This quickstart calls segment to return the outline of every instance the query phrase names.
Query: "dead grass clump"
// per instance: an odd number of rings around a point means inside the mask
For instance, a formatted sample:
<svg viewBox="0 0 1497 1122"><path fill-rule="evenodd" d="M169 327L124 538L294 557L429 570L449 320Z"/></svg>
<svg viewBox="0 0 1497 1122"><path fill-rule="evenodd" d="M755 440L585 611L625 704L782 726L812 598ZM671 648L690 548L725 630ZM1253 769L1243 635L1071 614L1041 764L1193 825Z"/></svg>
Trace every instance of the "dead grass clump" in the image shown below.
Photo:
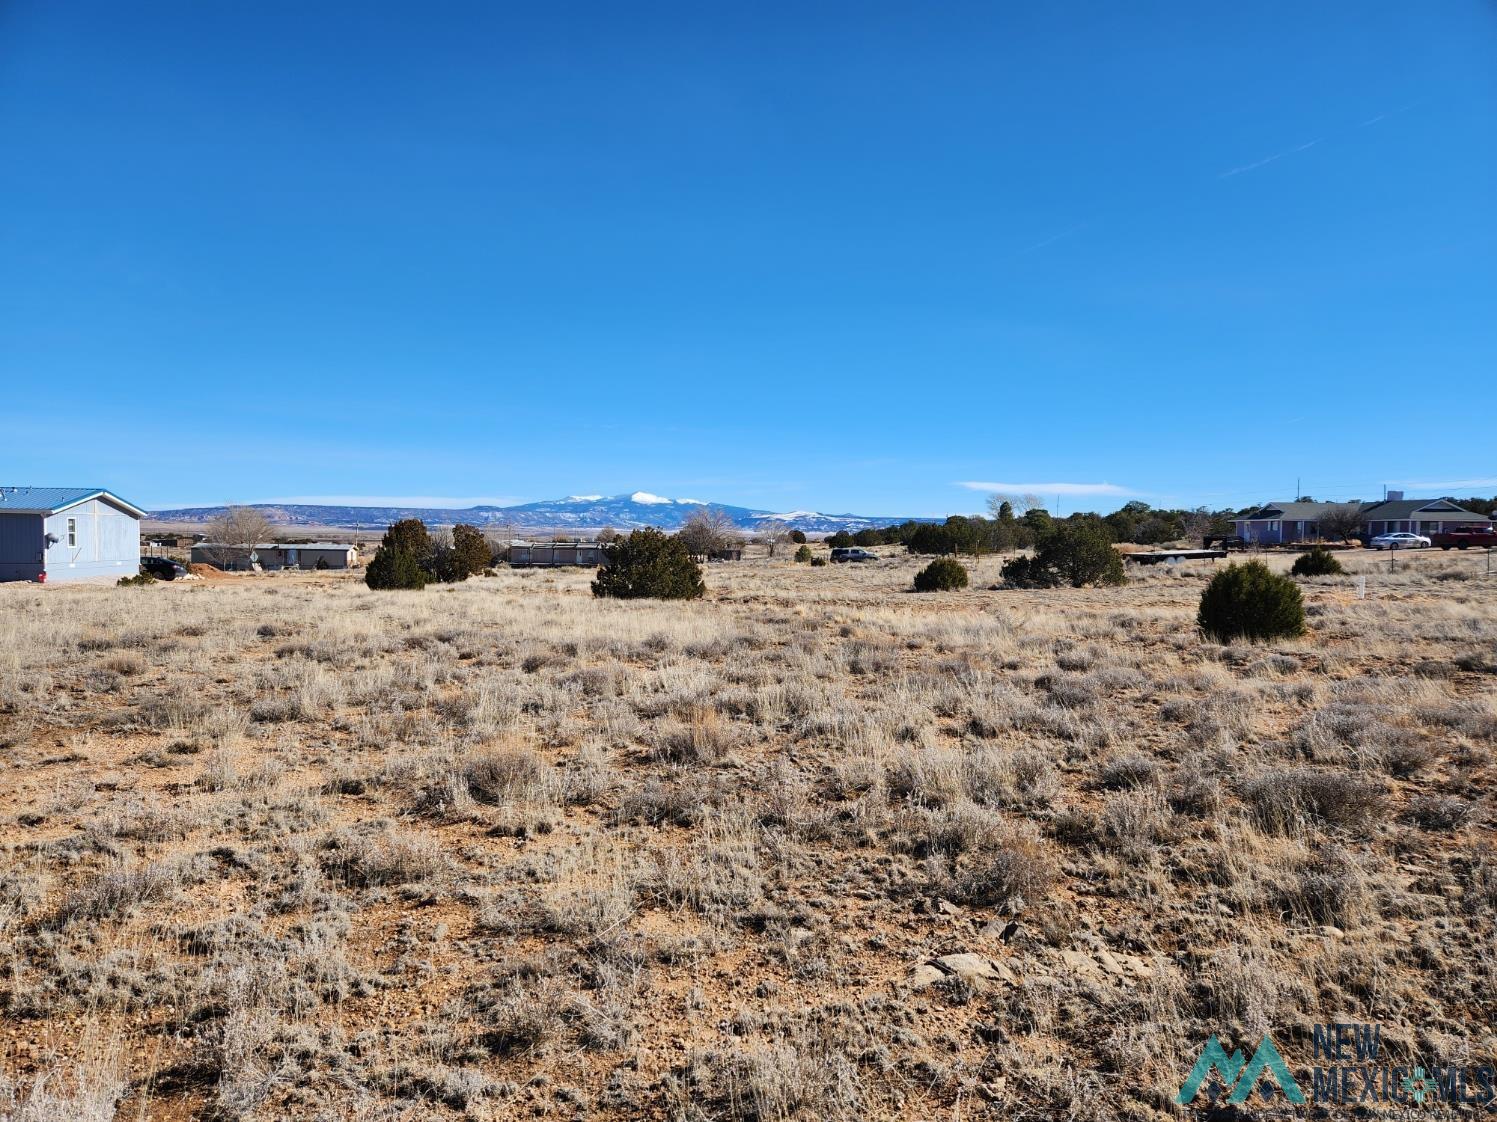
<svg viewBox="0 0 1497 1122"><path fill-rule="evenodd" d="M710 764L721 762L728 756L737 741L730 726L725 724L715 708L695 706L686 721L665 720L654 734L649 752L650 758L661 762L681 764L685 763Z"/></svg>
<svg viewBox="0 0 1497 1122"><path fill-rule="evenodd" d="M1072 710L1091 710L1099 704L1101 697L1095 683L1087 676L1072 674L1043 675L1035 681L1035 687L1047 693L1053 704Z"/></svg>
<svg viewBox="0 0 1497 1122"><path fill-rule="evenodd" d="M1206 818L1216 814L1221 808L1223 801L1222 783L1218 777L1208 773L1197 764L1187 764L1176 771L1167 786L1166 797L1172 809L1181 814L1197 818Z"/></svg>
<svg viewBox="0 0 1497 1122"><path fill-rule="evenodd" d="M1353 758L1364 764L1378 764L1388 758L1394 767L1400 766L1399 761L1417 759L1421 746L1414 731L1395 723L1396 714L1390 706L1357 701L1331 703L1315 711L1295 733L1293 742L1308 758L1328 762L1344 762L1349 749Z"/></svg>
<svg viewBox="0 0 1497 1122"><path fill-rule="evenodd" d="M48 928L62 929L79 920L91 921L116 920L124 918L140 906L168 899L183 882L182 869L176 864L157 863L138 867L114 866L98 873L66 894L47 923Z"/></svg>
<svg viewBox="0 0 1497 1122"><path fill-rule="evenodd" d="M429 1061L420 1064L404 1062L374 1071L370 1076L370 1084L396 1098L443 1105L470 1118L480 1102L502 1096L507 1087L470 1068ZM370 1121L391 1116L384 1107L367 1114Z"/></svg>
<svg viewBox="0 0 1497 1122"><path fill-rule="evenodd" d="M96 1062L86 1067L53 1068L36 1075L23 1090L0 1073L0 1120L7 1122L113 1122L118 1104L125 1096L127 1084L111 1066Z"/></svg>
<svg viewBox="0 0 1497 1122"><path fill-rule="evenodd" d="M912 852L918 857L937 855L953 860L961 854L982 850L993 846L1002 836L1000 821L995 812L974 803L964 801L954 805L916 811L905 827L912 842Z"/></svg>
<svg viewBox="0 0 1497 1122"><path fill-rule="evenodd" d="M372 835L362 835L348 830L326 835L320 844L321 866L330 877L350 887L398 886L437 880L447 869L449 863L439 848L426 839L408 837L388 832Z"/></svg>
<svg viewBox="0 0 1497 1122"><path fill-rule="evenodd" d="M1387 773L1397 778L1412 778L1438 761L1439 753L1433 746L1411 737L1396 739L1378 749L1376 754L1378 762Z"/></svg>
<svg viewBox="0 0 1497 1122"><path fill-rule="evenodd" d="M690 908L718 922L727 923L759 900L764 892L764 878L758 850L757 826L737 815L718 816L705 819L695 843L682 852L660 853L647 890L668 905Z"/></svg>
<svg viewBox="0 0 1497 1122"><path fill-rule="evenodd" d="M965 789L964 762L960 754L950 750L922 749L901 752L884 768L883 783L891 798L902 798L919 805L938 807L947 805L962 797Z"/></svg>
<svg viewBox="0 0 1497 1122"><path fill-rule="evenodd" d="M954 901L972 906L1017 908L1020 900L1033 904L1042 900L1057 878L1056 863L1040 838L1032 832L1013 828L983 852L977 853L958 872L949 887L949 894Z"/></svg>
<svg viewBox="0 0 1497 1122"><path fill-rule="evenodd" d="M1129 754L1104 761L1099 772L1099 781L1104 788L1115 790L1130 789L1151 786L1157 783L1162 769L1157 760L1140 754Z"/></svg>
<svg viewBox="0 0 1497 1122"><path fill-rule="evenodd" d="M1234 1035L1253 1036L1263 1034L1279 1023L1280 1013L1289 994L1283 971L1274 966L1260 947L1232 945L1212 954L1199 974L1198 989L1199 996L1198 1015L1210 1023L1233 1027Z"/></svg>
<svg viewBox="0 0 1497 1122"><path fill-rule="evenodd" d="M495 805L508 803L545 801L545 771L541 760L532 752L521 748L481 755L466 761L461 768L461 776L472 798L482 804Z"/></svg>
<svg viewBox="0 0 1497 1122"><path fill-rule="evenodd" d="M1421 707L1416 713L1426 723L1441 728L1455 731L1476 740L1497 741L1497 710L1489 701L1463 701Z"/></svg>
<svg viewBox="0 0 1497 1122"><path fill-rule="evenodd" d="M481 993L470 995L469 1003L482 1028L474 1042L487 1053L505 1058L537 1054L564 1030L555 986L544 980L536 985L510 979L504 979Z"/></svg>
<svg viewBox="0 0 1497 1122"><path fill-rule="evenodd" d="M674 779L650 779L623 795L616 814L617 822L656 825L668 824L685 827L698 826L709 813L725 803L727 795L720 787L699 776L680 776Z"/></svg>
<svg viewBox="0 0 1497 1122"><path fill-rule="evenodd" d="M281 723L297 721L304 716L299 698L293 695L259 698L251 704L249 712L251 720L260 723Z"/></svg>
<svg viewBox="0 0 1497 1122"><path fill-rule="evenodd" d="M1130 860L1142 862L1150 860L1159 846L1175 838L1174 813L1163 795L1158 790L1127 790L1106 796L1098 819L1097 842L1103 850L1116 853Z"/></svg>
<svg viewBox="0 0 1497 1122"><path fill-rule="evenodd" d="M1497 914L1497 858L1487 849L1471 849L1463 862L1469 870L1468 885L1464 896L1465 908L1469 913L1490 915Z"/></svg>
<svg viewBox="0 0 1497 1122"><path fill-rule="evenodd" d="M1044 752L1034 749L1020 749L1003 752L981 749L967 754L962 761L961 776L962 787L967 797L980 804L1020 809L1035 809L1049 806L1060 789L1059 774Z"/></svg>
<svg viewBox="0 0 1497 1122"><path fill-rule="evenodd" d="M1286 881L1278 885L1277 904L1291 915L1311 923L1328 924L1344 929L1355 928L1375 914L1375 897L1367 875L1351 856L1342 851L1333 849L1310 858Z"/></svg>
<svg viewBox="0 0 1497 1122"><path fill-rule="evenodd" d="M1260 827L1270 833L1291 834L1324 824L1351 831L1366 831L1382 817L1384 790L1381 785L1347 773L1302 769L1286 769L1267 773L1244 784L1242 793Z"/></svg>
<svg viewBox="0 0 1497 1122"><path fill-rule="evenodd" d="M826 1122L859 1122L868 1116L867 1088L857 1060L830 1039L825 1025L818 1031L793 1031L766 1041L753 1041L737 1045L725 1051L695 1054L681 1080L669 1089L675 1102L714 1106L720 1116L752 1122L789 1122L796 1119L817 1119Z"/></svg>
<svg viewBox="0 0 1497 1122"><path fill-rule="evenodd" d="M1451 831L1461 829L1475 822L1479 817L1479 808L1473 803L1454 795L1430 795L1417 798L1410 802L1406 817L1424 829L1434 831Z"/></svg>

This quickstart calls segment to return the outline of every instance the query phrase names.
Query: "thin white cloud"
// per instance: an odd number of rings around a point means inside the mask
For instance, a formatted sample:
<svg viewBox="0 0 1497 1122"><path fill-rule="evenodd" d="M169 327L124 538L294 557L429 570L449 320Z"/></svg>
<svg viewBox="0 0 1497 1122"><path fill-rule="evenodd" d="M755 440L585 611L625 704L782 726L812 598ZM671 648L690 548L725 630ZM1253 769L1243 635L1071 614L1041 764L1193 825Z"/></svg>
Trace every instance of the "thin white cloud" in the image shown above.
<svg viewBox="0 0 1497 1122"><path fill-rule="evenodd" d="M1220 174L1218 178L1223 179L1232 177L1255 170L1273 162L1294 154L1308 150L1321 142L1320 137L1310 141L1274 154L1249 164L1234 168Z"/></svg>
<svg viewBox="0 0 1497 1122"><path fill-rule="evenodd" d="M458 509L482 505L505 506L516 505L527 500L508 496L457 497L444 496L314 495L270 498L255 501L266 504L350 506L388 506L441 508Z"/></svg>
<svg viewBox="0 0 1497 1122"><path fill-rule="evenodd" d="M1132 496L1140 493L1130 489L1109 483L1047 482L1008 482L960 481L956 485L972 491L1001 493L1075 496L1080 495Z"/></svg>
<svg viewBox="0 0 1497 1122"><path fill-rule="evenodd" d="M1015 256L1027 254L1048 246L1066 238L1073 236L1085 230L1091 223L1084 222L1044 238L1018 251Z"/></svg>
<svg viewBox="0 0 1497 1122"><path fill-rule="evenodd" d="M1403 488L1444 491L1451 491L1465 489L1488 488L1497 488L1497 477L1486 477L1456 480L1436 481L1396 481L1395 485Z"/></svg>

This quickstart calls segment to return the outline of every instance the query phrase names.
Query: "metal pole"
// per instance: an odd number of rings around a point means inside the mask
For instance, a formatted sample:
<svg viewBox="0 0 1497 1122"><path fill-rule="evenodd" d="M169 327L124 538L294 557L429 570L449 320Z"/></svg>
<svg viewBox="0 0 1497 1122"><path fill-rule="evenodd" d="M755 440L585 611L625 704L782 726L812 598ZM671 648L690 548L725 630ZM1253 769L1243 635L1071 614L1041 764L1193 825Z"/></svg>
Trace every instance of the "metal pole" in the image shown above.
<svg viewBox="0 0 1497 1122"><path fill-rule="evenodd" d="M1390 566L1390 573L1394 571L1394 560L1396 553L1397 546L1396 542L1389 542Z"/></svg>

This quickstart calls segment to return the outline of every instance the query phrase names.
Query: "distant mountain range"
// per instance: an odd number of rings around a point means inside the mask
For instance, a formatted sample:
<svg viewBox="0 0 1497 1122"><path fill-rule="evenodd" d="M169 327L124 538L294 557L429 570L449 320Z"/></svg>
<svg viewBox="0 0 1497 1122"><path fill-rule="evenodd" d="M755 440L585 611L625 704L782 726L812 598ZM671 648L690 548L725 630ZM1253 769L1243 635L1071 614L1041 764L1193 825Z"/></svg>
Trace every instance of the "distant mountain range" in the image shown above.
<svg viewBox="0 0 1497 1122"><path fill-rule="evenodd" d="M417 518L435 526L464 522L487 528L512 528L514 532L597 530L607 526L622 530L651 526L666 530L678 530L693 513L707 506L728 516L737 528L748 531L769 520L782 522L789 528L820 534L880 527L907 521L905 517L829 514L813 511L772 512L684 498L675 500L642 491L620 496L584 495L511 506L481 505L463 509L417 507L251 504L275 524L379 530L400 519ZM151 511L151 520L174 523L205 524L224 512L223 506Z"/></svg>

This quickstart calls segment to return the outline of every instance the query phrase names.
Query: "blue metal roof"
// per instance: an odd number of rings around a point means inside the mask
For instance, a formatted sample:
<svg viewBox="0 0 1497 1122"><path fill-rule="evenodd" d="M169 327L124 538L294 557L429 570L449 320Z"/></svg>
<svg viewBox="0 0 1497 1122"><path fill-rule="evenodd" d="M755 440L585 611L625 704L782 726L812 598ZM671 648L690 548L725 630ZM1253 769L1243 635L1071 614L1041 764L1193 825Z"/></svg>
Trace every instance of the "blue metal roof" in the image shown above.
<svg viewBox="0 0 1497 1122"><path fill-rule="evenodd" d="M30 487L0 486L0 513L52 514L96 497L103 497L139 517L144 517L146 512L103 488L93 487Z"/></svg>

